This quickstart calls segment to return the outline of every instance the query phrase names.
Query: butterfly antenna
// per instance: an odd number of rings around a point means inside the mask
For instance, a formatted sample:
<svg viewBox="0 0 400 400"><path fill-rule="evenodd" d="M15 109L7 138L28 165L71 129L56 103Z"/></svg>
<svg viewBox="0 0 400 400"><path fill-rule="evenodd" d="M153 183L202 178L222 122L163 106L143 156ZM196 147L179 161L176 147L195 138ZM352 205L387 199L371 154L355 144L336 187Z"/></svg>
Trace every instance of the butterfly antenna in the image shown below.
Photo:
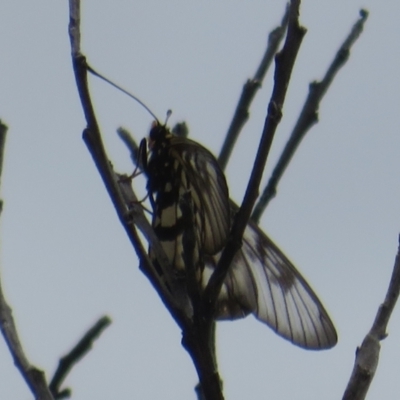
<svg viewBox="0 0 400 400"><path fill-rule="evenodd" d="M133 99L143 107L157 122L159 120L156 116L146 104L141 100L137 97L113 82L93 69L93 68L88 65L87 66L87 70L94 75L103 80L112 86L121 91ZM167 120L170 114L167 113ZM170 110L168 112L173 113Z"/></svg>

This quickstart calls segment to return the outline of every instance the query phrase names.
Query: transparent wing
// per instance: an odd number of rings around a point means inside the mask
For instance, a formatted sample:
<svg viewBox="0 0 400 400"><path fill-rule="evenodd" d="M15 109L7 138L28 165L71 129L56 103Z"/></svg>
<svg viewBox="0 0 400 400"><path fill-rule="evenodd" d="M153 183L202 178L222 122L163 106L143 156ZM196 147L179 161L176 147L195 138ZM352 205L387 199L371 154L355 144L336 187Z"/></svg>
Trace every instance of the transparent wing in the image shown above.
<svg viewBox="0 0 400 400"><path fill-rule="evenodd" d="M202 248L206 254L215 254L225 246L230 229L230 208L228 188L225 177L215 158L209 151L199 144L188 139L179 138L175 137L171 142L171 154L175 160L181 164L182 173L180 179L180 185L189 190L195 206L195 213L197 217L197 226L201 230L203 238Z"/></svg>
<svg viewBox="0 0 400 400"><path fill-rule="evenodd" d="M337 341L337 335L333 324L323 306L309 285L293 265L279 249L260 229L256 224L249 222L244 233L242 248L238 252L233 261L220 293L217 306L217 319L234 319L241 318L251 313L258 319L270 326L276 333L295 344L301 347L309 349L326 349L334 346ZM203 286L207 283L220 258L220 253L215 256L208 258L203 275Z"/></svg>

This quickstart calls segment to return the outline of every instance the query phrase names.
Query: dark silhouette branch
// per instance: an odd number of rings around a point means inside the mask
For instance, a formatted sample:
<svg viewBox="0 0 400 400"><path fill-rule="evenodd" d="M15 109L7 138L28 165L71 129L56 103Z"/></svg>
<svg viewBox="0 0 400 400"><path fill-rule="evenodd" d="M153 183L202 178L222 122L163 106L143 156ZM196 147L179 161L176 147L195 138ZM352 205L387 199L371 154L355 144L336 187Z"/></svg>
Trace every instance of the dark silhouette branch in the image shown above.
<svg viewBox="0 0 400 400"><path fill-rule="evenodd" d="M103 316L88 330L77 344L69 353L61 358L57 369L50 383L49 388L55 399L60 399L70 397L71 393L71 389L61 389L61 386L66 377L77 362L79 362L91 349L94 342L111 323L111 319L107 316Z"/></svg>
<svg viewBox="0 0 400 400"><path fill-rule="evenodd" d="M388 323L397 301L400 291L400 235L399 237L399 245L389 286L384 301L379 308L373 324L370 330L363 340L361 347L357 348L355 362L351 377L344 394L343 400L361 400L365 399L367 392L375 374L378 365L380 349L381 347L380 342L387 337L387 329Z"/></svg>
<svg viewBox="0 0 400 400"><path fill-rule="evenodd" d="M283 38L285 34L288 22L289 12L289 5L287 5L280 25L272 31L269 34L267 47L259 66L253 78L248 80L243 87L242 92L220 153L218 160L220 165L223 170L225 169L238 137L242 129L249 117L249 108L257 92L261 87L262 83Z"/></svg>
<svg viewBox="0 0 400 400"><path fill-rule="evenodd" d="M361 10L359 19L354 25L350 33L341 46L336 54L323 79L319 82L315 81L310 84L309 93L290 138L287 143L272 173L268 183L258 201L251 218L257 223L269 202L276 194L277 186L281 178L302 140L313 125L318 122L318 112L319 106L324 96L337 73L344 65L349 57L351 48L362 32L369 13L365 10Z"/></svg>
<svg viewBox="0 0 400 400"><path fill-rule="evenodd" d="M32 393L35 397L35 399L46 400L53 400L53 397L47 385L44 373L29 362L24 352L20 341L12 314L12 310L6 301L3 291L0 278L0 328L6 343L13 358L15 365L20 372ZM2 170L6 135L8 127L0 121L0 180ZM1 199L0 204L0 214L2 210L3 202Z"/></svg>
<svg viewBox="0 0 400 400"><path fill-rule="evenodd" d="M5 143L6 137L8 129L7 125L5 125L0 119L0 187L1 185L2 174L3 168L4 155Z"/></svg>
<svg viewBox="0 0 400 400"><path fill-rule="evenodd" d="M140 205L134 202L128 204L122 192L120 179L113 171L102 142L100 131L92 104L88 87L87 76L88 67L85 57L79 52L80 44L75 42L80 39L79 15L72 14L79 9L78 0L70 0L70 23L69 28L71 44L73 65L77 87L87 124L87 128L83 131L83 138L90 152L116 210L121 223L124 228L141 261L142 270L154 286L168 310L180 326L184 325L187 317L184 311L184 307L179 303L180 293L173 294L174 285L167 286L165 280L161 279L154 266L151 262L137 232L135 225L146 231L146 226L142 227L142 223L148 223L146 219L135 219L140 213ZM166 272L172 269L170 265L165 263L166 257L159 257L155 252L161 269L166 273L162 274L167 280L171 275ZM162 247L151 242L157 250Z"/></svg>
<svg viewBox="0 0 400 400"><path fill-rule="evenodd" d="M258 195L259 186L272 142L275 133L282 116L282 110L295 60L303 38L306 32L305 28L301 27L298 20L299 14L300 0L292 0L290 4L288 28L285 43L281 52L277 54L276 58L275 81L273 92L268 107L267 115L260 143L250 178L242 204L235 218L229 239L219 261L218 266L212 275L206 288L204 297L210 313L214 313L216 301L230 265L236 252L239 248L243 233Z"/></svg>

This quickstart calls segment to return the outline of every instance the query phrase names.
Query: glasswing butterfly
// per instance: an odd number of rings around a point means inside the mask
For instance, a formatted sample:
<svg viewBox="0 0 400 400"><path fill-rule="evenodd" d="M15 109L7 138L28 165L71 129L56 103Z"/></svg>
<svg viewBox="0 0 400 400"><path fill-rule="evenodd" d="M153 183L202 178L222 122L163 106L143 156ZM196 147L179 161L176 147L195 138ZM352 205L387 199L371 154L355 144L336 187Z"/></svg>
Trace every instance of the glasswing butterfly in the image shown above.
<svg viewBox="0 0 400 400"><path fill-rule="evenodd" d="M231 225L237 206L230 200L225 176L214 156L200 144L187 138L174 135L165 126L155 122L150 130L148 146L148 155L146 139L141 140L141 161L147 180L147 188L153 210L152 225L171 264L177 271L184 273L185 269L183 237L188 221L184 221L181 199L189 196L193 213L192 225L195 233L195 241L194 262L199 283L204 290L212 273L216 266L229 234ZM319 299L305 280L283 253L256 224L250 221L244 233L242 247L236 254L223 285L217 303L216 319L238 319L252 313L260 320L272 328L276 333L300 347L311 349L326 349L334 346L338 340L334 326Z"/></svg>

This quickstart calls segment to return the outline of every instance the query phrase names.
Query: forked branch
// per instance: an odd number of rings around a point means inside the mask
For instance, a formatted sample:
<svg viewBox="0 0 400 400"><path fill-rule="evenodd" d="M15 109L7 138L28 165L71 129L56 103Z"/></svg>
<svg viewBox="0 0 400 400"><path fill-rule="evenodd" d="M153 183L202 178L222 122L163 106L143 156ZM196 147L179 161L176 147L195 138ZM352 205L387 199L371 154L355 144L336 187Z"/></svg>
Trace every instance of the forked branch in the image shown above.
<svg viewBox="0 0 400 400"><path fill-rule="evenodd" d="M6 343L14 361L15 366L17 367L35 398L42 400L53 400L53 397L47 385L46 379L43 371L40 370L30 363L23 350L12 314L12 311L5 298L0 279L0 328ZM6 135L8 127L0 121L0 180L2 170ZM0 199L0 215L1 213L3 202Z"/></svg>

